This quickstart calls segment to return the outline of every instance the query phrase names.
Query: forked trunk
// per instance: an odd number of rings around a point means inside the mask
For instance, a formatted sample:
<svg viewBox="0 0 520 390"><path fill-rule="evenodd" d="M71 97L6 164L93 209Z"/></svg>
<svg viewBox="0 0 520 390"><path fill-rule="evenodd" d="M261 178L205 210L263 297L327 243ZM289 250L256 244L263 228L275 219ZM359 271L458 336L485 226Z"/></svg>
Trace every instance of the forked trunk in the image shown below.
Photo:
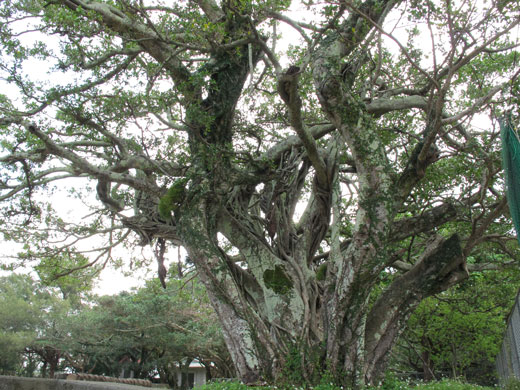
<svg viewBox="0 0 520 390"><path fill-rule="evenodd" d="M330 285L309 283L306 290L296 285L300 278L294 273L285 272L279 275L279 285L254 280L215 254L210 245L187 246L190 257L195 263L221 321L226 343L236 368L238 377L245 383L252 383L264 380L290 380L312 381L319 377L327 370L338 383L355 388L376 382L385 369L389 353L412 311L423 298L444 289L465 278L467 274L465 270L458 235L447 239L440 237L433 238L414 267L391 283L373 304L369 305L370 292L374 282L359 270L347 285L338 278ZM267 263L276 259L266 257L247 260L251 263ZM353 249L348 258L351 265L356 263ZM328 273L342 274L331 264ZM201 220L191 216L191 223L206 223ZM362 245L359 253L367 254L367 248ZM251 252L260 255L252 246ZM309 296L315 303L310 306ZM271 270L267 264L263 269Z"/></svg>

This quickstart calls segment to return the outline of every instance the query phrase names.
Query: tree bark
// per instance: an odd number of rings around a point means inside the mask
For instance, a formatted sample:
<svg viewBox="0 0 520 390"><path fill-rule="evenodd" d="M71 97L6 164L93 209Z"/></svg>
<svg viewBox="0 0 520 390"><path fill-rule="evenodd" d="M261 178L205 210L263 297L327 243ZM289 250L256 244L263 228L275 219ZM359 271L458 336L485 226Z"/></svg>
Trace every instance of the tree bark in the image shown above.
<svg viewBox="0 0 520 390"><path fill-rule="evenodd" d="M429 339L424 335L421 340L422 348L423 346L423 351L421 355L422 364L423 380L426 381L430 381L435 379L434 368L433 363L430 357L430 353L431 343Z"/></svg>

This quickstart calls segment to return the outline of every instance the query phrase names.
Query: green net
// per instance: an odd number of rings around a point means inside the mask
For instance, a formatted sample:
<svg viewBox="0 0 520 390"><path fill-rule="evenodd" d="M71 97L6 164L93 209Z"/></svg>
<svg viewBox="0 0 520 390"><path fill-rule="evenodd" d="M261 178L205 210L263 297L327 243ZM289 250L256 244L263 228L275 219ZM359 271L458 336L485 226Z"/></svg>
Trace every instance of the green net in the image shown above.
<svg viewBox="0 0 520 390"><path fill-rule="evenodd" d="M507 198L511 215L515 228L517 234L517 238L520 244L520 239L519 235L520 229L520 140L518 135L513 127L509 118L501 118L500 121L502 148L502 152L503 168L505 173L506 189Z"/></svg>

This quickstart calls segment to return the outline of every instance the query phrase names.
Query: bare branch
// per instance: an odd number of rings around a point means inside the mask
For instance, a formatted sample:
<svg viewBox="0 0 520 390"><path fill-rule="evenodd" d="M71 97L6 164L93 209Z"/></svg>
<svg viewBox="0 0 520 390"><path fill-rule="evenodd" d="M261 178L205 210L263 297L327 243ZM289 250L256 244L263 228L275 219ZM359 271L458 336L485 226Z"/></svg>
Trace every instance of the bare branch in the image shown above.
<svg viewBox="0 0 520 390"><path fill-rule="evenodd" d="M492 97L502 90L506 85L510 83L509 81L501 84L490 89L490 91L484 96L478 99L474 102L472 106L462 111L457 114L447 118L442 119L441 122L442 125L452 124L452 123L460 121L464 116L470 115L474 113L479 109L490 101Z"/></svg>
<svg viewBox="0 0 520 390"><path fill-rule="evenodd" d="M298 135L294 136L290 136L281 141L266 151L257 161L262 164L269 163L273 161L278 161L282 155L284 153L294 147L302 146L302 139ZM332 124L327 123L323 124L317 125L308 128L308 132L313 139L319 139L325 135L332 132L337 128Z"/></svg>
<svg viewBox="0 0 520 390"><path fill-rule="evenodd" d="M479 241L484 235L485 231L488 229L492 222L501 215L507 207L507 198L504 196L491 212L486 215L478 226L474 224L472 233L468 239L464 248L464 255L468 256Z"/></svg>
<svg viewBox="0 0 520 390"><path fill-rule="evenodd" d="M73 169L87 174L96 178L128 185L134 188L149 191L154 189L150 188L149 184L130 175L124 175L120 173L113 172L109 170L97 167L78 155L55 142L47 135L40 130L33 124L25 124L28 131L32 133L42 140L46 146L47 150L51 153L67 160L72 163Z"/></svg>
<svg viewBox="0 0 520 390"><path fill-rule="evenodd" d="M468 272L494 271L503 270L512 267L517 266L518 262L515 260L511 260L503 263L468 263L467 266ZM392 263L391 266L399 270L399 271L406 272L413 268L413 264L407 263L403 261L399 260Z"/></svg>
<svg viewBox="0 0 520 390"><path fill-rule="evenodd" d="M440 88L440 86L436 80L426 71L421 67L413 60L408 51L401 42L390 33L386 32L381 26L368 15L359 8L349 1L345 1L344 3L355 12L360 15L379 31L382 34L388 37L395 42L407 60L412 66L414 68L422 74L433 84Z"/></svg>
<svg viewBox="0 0 520 390"><path fill-rule="evenodd" d="M416 216L398 220L393 224L391 238L392 241L400 241L406 238L422 233L430 231L434 228L454 219L458 214L457 209L450 203L443 203L443 204L425 211Z"/></svg>
<svg viewBox="0 0 520 390"><path fill-rule="evenodd" d="M285 22L299 32L300 34L305 40L309 45L312 44L312 41L303 29L302 27L310 29L314 31L319 32L320 30L310 25L295 21L288 17L277 12L271 11L269 15L278 20Z"/></svg>

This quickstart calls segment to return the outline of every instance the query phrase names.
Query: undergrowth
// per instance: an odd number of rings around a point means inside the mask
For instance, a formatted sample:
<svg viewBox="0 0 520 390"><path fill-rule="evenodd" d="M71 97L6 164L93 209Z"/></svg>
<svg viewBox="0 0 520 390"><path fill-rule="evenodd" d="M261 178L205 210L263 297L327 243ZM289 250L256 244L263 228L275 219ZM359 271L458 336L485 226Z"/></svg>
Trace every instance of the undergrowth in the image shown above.
<svg viewBox="0 0 520 390"><path fill-rule="evenodd" d="M485 387L454 380L446 380L418 383L411 383L398 379L392 375L387 375L383 381L377 386L371 386L366 388L366 390L487 390L498 389L491 387ZM339 386L335 385L326 381L322 381L317 385L311 387L297 386L292 386L287 384L276 386L247 386L235 381L229 382L213 382L196 388L195 390L349 390ZM510 381L502 388L505 390L520 390L520 381Z"/></svg>

